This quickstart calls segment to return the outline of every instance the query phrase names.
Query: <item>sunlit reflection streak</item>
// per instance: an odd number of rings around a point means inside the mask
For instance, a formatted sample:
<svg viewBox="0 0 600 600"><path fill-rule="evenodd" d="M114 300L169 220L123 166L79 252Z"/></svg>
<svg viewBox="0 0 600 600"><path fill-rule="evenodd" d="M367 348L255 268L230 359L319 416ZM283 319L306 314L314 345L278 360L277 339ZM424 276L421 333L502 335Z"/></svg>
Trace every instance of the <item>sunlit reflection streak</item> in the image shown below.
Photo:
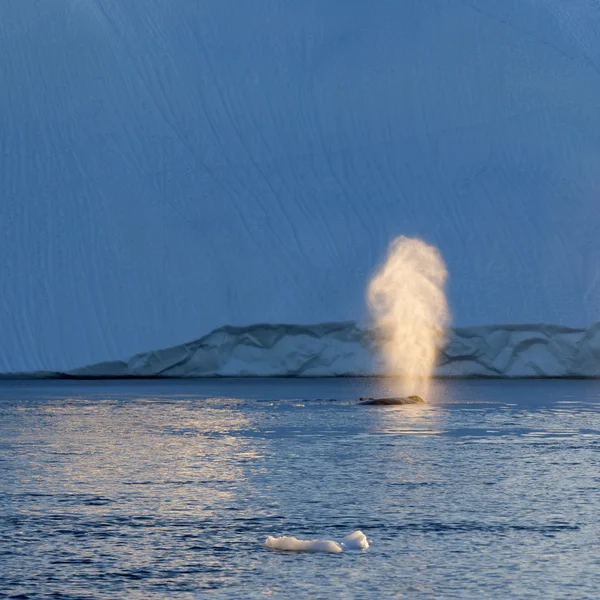
<svg viewBox="0 0 600 600"><path fill-rule="evenodd" d="M74 397L58 402L48 402L37 410L43 414L42 424L37 431L29 431L30 440L42 445L44 457L43 469L19 483L23 492L35 491L41 481L55 493L67 498L72 494L86 493L106 501L79 505L78 510L101 514L115 514L135 496L139 516L167 516L179 512L192 510L198 519L213 517L226 507L239 505L238 495L252 494L251 481L246 472L249 465L261 458L259 446L248 442L243 433L254 428L251 413L238 410L241 400L217 398L199 402L170 403L158 398L147 397L124 401L109 399L89 401ZM152 410L143 411L143 405L152 403ZM151 481L143 475L152 472ZM168 488L169 496L163 494Z"/></svg>

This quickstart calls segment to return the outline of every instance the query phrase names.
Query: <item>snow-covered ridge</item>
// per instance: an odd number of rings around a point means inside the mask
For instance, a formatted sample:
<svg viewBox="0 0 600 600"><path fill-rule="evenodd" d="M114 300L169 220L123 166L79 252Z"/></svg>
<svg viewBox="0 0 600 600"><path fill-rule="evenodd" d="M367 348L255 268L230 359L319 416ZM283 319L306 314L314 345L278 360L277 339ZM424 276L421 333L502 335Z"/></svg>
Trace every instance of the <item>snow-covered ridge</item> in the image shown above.
<svg viewBox="0 0 600 600"><path fill-rule="evenodd" d="M65 373L40 373L36 376L105 377L198 377L221 376L283 376L306 377L331 376L366 376L382 374L381 366L376 358L373 332L358 327L354 322L307 325L257 325L246 327L222 327L195 341L170 348L139 354L126 361L105 362ZM577 329L551 325L519 325L458 328L452 331L448 344L441 355L435 375L443 377L600 377L600 322L586 329Z"/></svg>

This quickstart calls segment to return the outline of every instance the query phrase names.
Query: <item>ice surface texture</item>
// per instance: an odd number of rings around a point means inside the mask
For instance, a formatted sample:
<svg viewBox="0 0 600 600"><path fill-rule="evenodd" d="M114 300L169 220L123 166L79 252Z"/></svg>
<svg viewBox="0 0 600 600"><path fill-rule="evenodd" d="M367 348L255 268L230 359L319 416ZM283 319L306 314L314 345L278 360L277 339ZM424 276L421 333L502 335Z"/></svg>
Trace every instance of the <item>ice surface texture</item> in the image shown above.
<svg viewBox="0 0 600 600"><path fill-rule="evenodd" d="M346 550L364 550L368 549L369 545L367 538L361 531L355 531L340 542L329 540L310 540L312 541L299 540L294 537L277 537L269 536L265 542L265 546L271 549L299 552L317 552L340 553Z"/></svg>
<svg viewBox="0 0 600 600"><path fill-rule="evenodd" d="M259 4L237 1L95 0L17 0L0 3L0 371L64 370L182 343L226 324L325 322L362 319L366 283L393 236L419 236L439 247L450 269L450 302L456 325L544 322L583 326L600 319L600 168L600 43L600 4L586 0L471 0L466 2L307 0L264 0ZM288 367L292 372L305 363L299 355Z"/></svg>
<svg viewBox="0 0 600 600"><path fill-rule="evenodd" d="M65 372L39 373L40 376L106 377L194 377L217 376L362 376L383 374L383 369L375 358L373 335L351 323L332 323L310 326L260 325L244 328L220 328L196 341L171 348L139 354L126 361L107 362ZM436 371L437 376L479 377L600 377L600 322L586 330L545 325L481 327L456 329L451 333L449 344L441 354Z"/></svg>

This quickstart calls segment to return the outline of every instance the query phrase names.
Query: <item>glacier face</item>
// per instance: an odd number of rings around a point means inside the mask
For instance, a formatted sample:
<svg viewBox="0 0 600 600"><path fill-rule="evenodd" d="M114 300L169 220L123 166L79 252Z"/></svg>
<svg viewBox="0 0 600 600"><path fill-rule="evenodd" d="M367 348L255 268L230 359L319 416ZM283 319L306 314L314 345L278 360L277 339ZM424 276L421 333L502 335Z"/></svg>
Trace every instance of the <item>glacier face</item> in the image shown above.
<svg viewBox="0 0 600 600"><path fill-rule="evenodd" d="M375 335L372 331L359 329L353 322L300 326L278 325L258 325L240 328L230 326L218 329L193 342L166 349L139 354L126 361L111 361L73 370L67 373L41 373L40 376L87 378L120 377L203 377L226 376L232 377L255 376L271 377L378 376L385 374L385 368L377 358ZM586 329L579 329L548 325L502 325L455 329L450 334L446 348L441 352L435 374L439 377L491 377L514 378L577 377L600 378L600 322Z"/></svg>
<svg viewBox="0 0 600 600"><path fill-rule="evenodd" d="M399 234L421 236L441 249L450 270L450 301L457 325L545 322L584 326L600 318L600 110L600 5L583 0L403 0L263 0L260 4L230 0L5 0L0 7L0 371L62 371L185 342L224 324L242 325L259 322L306 323L362 319L366 281L392 238Z"/></svg>

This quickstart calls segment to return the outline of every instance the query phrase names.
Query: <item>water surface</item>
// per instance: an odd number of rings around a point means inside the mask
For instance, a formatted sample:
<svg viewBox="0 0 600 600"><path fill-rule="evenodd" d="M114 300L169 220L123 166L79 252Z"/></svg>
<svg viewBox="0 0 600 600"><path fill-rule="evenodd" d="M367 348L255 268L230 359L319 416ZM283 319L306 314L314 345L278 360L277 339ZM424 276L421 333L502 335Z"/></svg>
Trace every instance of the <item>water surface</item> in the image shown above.
<svg viewBox="0 0 600 600"><path fill-rule="evenodd" d="M437 382L428 406L390 407L358 407L357 397L377 392L368 380L234 380L119 382L0 382L0 596L27 598L196 598L208 595L232 598L364 597L459 598L597 598L600 587L600 381ZM330 555L301 555L271 551L262 546L267 535L339 538L357 529L364 531L372 544L368 551Z"/></svg>

